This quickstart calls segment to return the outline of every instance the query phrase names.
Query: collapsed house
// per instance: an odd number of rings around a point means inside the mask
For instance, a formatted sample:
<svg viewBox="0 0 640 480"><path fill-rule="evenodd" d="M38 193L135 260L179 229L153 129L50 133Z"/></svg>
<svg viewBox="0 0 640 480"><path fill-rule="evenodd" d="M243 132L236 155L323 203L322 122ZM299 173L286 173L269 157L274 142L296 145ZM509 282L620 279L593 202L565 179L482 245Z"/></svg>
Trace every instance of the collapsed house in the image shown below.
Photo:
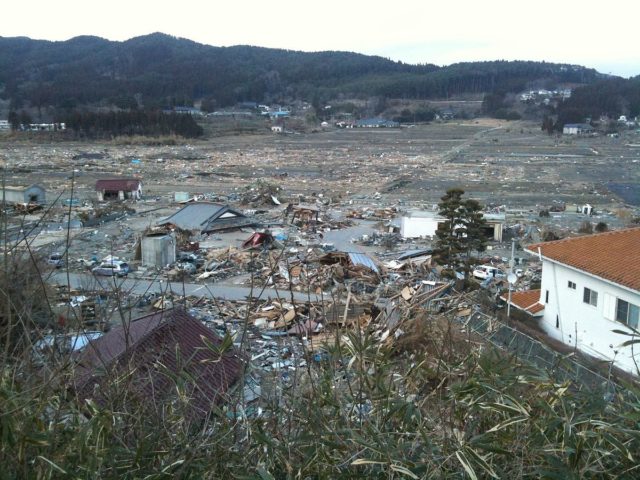
<svg viewBox="0 0 640 480"><path fill-rule="evenodd" d="M141 180L134 178L115 178L113 179L103 179L96 181L96 189L98 201L121 200L140 200L142 193L142 184Z"/></svg>
<svg viewBox="0 0 640 480"><path fill-rule="evenodd" d="M223 341L209 328L183 310L171 309L148 315L113 329L99 338L90 340L79 356L74 375L75 391L81 401L94 400L98 405L105 404L112 398L121 398L129 406L139 406L152 412L159 412L177 399L176 384L180 384L184 399L188 399L187 415L192 420L203 420L217 403L221 402L230 389L240 378L245 362L232 346L223 346Z"/></svg>
<svg viewBox="0 0 640 480"><path fill-rule="evenodd" d="M186 205L178 211L169 217L159 222L158 225L173 225L182 230L196 232L200 234L207 234L232 230L247 227L256 226L257 222L238 211L233 209L228 205L224 205L208 202L197 202Z"/></svg>

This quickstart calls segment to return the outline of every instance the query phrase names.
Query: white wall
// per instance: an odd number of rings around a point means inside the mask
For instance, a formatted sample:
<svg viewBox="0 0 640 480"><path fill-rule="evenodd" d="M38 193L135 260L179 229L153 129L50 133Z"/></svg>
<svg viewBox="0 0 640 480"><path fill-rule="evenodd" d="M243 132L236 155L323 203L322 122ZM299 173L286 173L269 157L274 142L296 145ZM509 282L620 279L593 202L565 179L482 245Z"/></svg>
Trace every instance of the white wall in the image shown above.
<svg viewBox="0 0 640 480"><path fill-rule="evenodd" d="M438 225L438 220L433 217L413 217L403 216L401 219L400 235L404 238L415 238L435 235Z"/></svg>
<svg viewBox="0 0 640 480"><path fill-rule="evenodd" d="M608 360L614 360L617 366L632 373L638 373L632 358L634 354L637 361L640 365L640 345L636 346L632 352L632 347L621 347L621 344L631 338L611 331L615 329L631 332L625 325L615 320L616 297L640 306L640 292L634 292L565 266L544 260L543 265L540 302L545 305L544 315L542 321L543 328L550 336L570 346L574 346L588 354ZM597 306L593 306L582 301L585 286L598 293ZM575 290L568 287L569 280L577 285ZM547 290L550 294L545 304ZM560 325L556 328L556 316Z"/></svg>

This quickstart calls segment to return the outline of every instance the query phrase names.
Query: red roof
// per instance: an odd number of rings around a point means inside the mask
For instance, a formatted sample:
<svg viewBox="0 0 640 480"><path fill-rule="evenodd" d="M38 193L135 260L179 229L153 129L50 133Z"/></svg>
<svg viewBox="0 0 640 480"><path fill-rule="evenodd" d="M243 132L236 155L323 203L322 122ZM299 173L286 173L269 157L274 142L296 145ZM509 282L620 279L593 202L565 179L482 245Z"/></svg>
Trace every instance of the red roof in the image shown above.
<svg viewBox="0 0 640 480"><path fill-rule="evenodd" d="M101 405L112 395L146 404L152 408L160 409L164 403L175 400L176 383L181 385L184 394L190 398L189 413L194 418L204 418L211 410L213 405L221 400L230 387L239 379L245 361L232 346L223 351L217 351L223 343L214 332L183 310L175 309L149 315L129 323L126 328L116 327L98 339L91 341L79 356L75 374L76 391L80 400L91 398ZM130 374L130 381L122 382L126 374Z"/></svg>
<svg viewBox="0 0 640 480"><path fill-rule="evenodd" d="M640 228L632 228L591 235L529 245L526 249L531 253L538 254L538 248L543 257L556 262L567 265L612 282L634 290L640 291Z"/></svg>
<svg viewBox="0 0 640 480"><path fill-rule="evenodd" d="M512 292L511 299L511 304L515 307L520 309L534 316L544 310L544 305L539 302L541 291L541 289L533 290ZM504 294L500 296L504 301L508 301L508 294Z"/></svg>
<svg viewBox="0 0 640 480"><path fill-rule="evenodd" d="M96 191L133 191L138 190L141 184L141 180L133 178L118 178L116 179L104 179L96 181Z"/></svg>

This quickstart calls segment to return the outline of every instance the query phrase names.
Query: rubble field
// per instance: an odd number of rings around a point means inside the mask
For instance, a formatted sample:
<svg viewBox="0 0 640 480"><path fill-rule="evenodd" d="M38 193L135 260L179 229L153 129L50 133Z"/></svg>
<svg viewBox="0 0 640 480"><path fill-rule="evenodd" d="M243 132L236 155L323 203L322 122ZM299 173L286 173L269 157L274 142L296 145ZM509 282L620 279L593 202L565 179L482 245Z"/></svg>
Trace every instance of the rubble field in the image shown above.
<svg viewBox="0 0 640 480"><path fill-rule="evenodd" d="M233 136L166 146L122 145L114 142L57 143L15 142L4 145L0 156L5 168L5 185L39 185L46 190L46 204L34 210L7 206L7 251L34 254L42 261L43 277L51 287L57 322L52 330L70 327L96 332L151 312L181 306L223 336L228 334L262 373L251 377L253 383L265 385L266 371L286 379L286 373L322 357L322 345L348 329L371 329L380 342L398 341L407 331L408 310L419 309L436 315L446 311L462 319L479 310L481 301L492 304L494 314L507 284L505 278L465 279L459 272L448 275L432 259L433 237L403 238L400 220L415 210L436 215L438 201L449 187L462 187L466 197L481 200L487 214L501 218L501 237L489 241L478 262L508 272L513 238L517 247L513 261L518 273L517 290L533 289L540 280L539 260L522 253L523 245L541 240L545 234L572 235L603 222L609 228L621 228L639 215L640 167L639 134L629 131L617 138L548 136L535 123L480 120L389 129L340 129L311 134ZM241 227L208 231L187 230L166 221L191 201L226 205L245 220ZM142 180L143 192L140 200L97 201L96 180L132 176ZM150 266L142 261L142 238L167 236L176 245L176 257ZM126 264L121 276L99 277L95 269L106 262ZM461 289L465 282L479 293L467 298Z"/></svg>

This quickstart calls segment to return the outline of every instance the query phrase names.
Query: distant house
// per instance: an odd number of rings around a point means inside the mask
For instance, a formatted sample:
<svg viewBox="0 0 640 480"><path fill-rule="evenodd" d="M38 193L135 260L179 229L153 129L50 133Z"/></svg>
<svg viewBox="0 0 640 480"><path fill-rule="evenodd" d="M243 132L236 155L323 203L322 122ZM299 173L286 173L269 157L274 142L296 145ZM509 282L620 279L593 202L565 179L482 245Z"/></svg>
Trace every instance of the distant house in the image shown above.
<svg viewBox="0 0 640 480"><path fill-rule="evenodd" d="M271 127L271 131L274 133L283 133L283 126L279 125L274 125Z"/></svg>
<svg viewBox="0 0 640 480"><path fill-rule="evenodd" d="M594 129L589 124L585 123L581 123L577 124L565 124L563 128L563 134L568 135L581 135L593 133Z"/></svg>
<svg viewBox="0 0 640 480"><path fill-rule="evenodd" d="M46 194L44 188L36 184L33 184L29 186L5 186L2 194L5 202L11 204L36 204L40 205L45 203Z"/></svg>
<svg viewBox="0 0 640 480"><path fill-rule="evenodd" d="M380 118L370 118L366 119L360 119L355 122L355 127L360 128L396 128L401 125L399 123L391 120Z"/></svg>
<svg viewBox="0 0 640 480"><path fill-rule="evenodd" d="M244 366L244 360L232 346L222 348L222 341L214 332L182 309L172 309L148 315L114 328L99 338L90 340L78 357L74 375L74 388L81 401L92 400L99 405L106 404L114 394L127 406L132 406L136 412L159 413L177 401L187 401L185 416L190 420L204 420L214 406L224 400L229 390L239 379ZM180 384L180 392L175 388Z"/></svg>
<svg viewBox="0 0 640 480"><path fill-rule="evenodd" d="M281 109L282 110L269 111L268 113L269 117L273 119L289 117L291 113L289 110Z"/></svg>
<svg viewBox="0 0 640 480"><path fill-rule="evenodd" d="M542 277L540 290L520 294L511 301L514 306L541 318L540 325L549 336L586 353L609 362L629 372L638 374L636 362L640 362L640 354L637 347L622 345L632 338L632 329L640 329L640 228L621 230L530 245L525 250L542 259ZM615 330L627 332L628 336L614 331Z"/></svg>
<svg viewBox="0 0 640 480"><path fill-rule="evenodd" d="M96 187L97 196L99 201L118 200L125 200L129 199L138 200L142 197L142 181L135 178L117 178L115 179L103 179L96 182Z"/></svg>
<svg viewBox="0 0 640 480"><path fill-rule="evenodd" d="M158 223L160 225L174 225L178 228L185 231L194 231L203 234L232 230L257 225L256 221L233 209L226 205L207 202L194 202L186 205L174 214Z"/></svg>
<svg viewBox="0 0 640 480"><path fill-rule="evenodd" d="M186 114L194 116L204 116L204 112L201 110L193 107L183 106L176 106L171 109L165 110L164 113L169 113Z"/></svg>
<svg viewBox="0 0 640 480"><path fill-rule="evenodd" d="M445 120L450 120L455 118L455 113L453 110L449 109L443 109L440 114L442 119Z"/></svg>

